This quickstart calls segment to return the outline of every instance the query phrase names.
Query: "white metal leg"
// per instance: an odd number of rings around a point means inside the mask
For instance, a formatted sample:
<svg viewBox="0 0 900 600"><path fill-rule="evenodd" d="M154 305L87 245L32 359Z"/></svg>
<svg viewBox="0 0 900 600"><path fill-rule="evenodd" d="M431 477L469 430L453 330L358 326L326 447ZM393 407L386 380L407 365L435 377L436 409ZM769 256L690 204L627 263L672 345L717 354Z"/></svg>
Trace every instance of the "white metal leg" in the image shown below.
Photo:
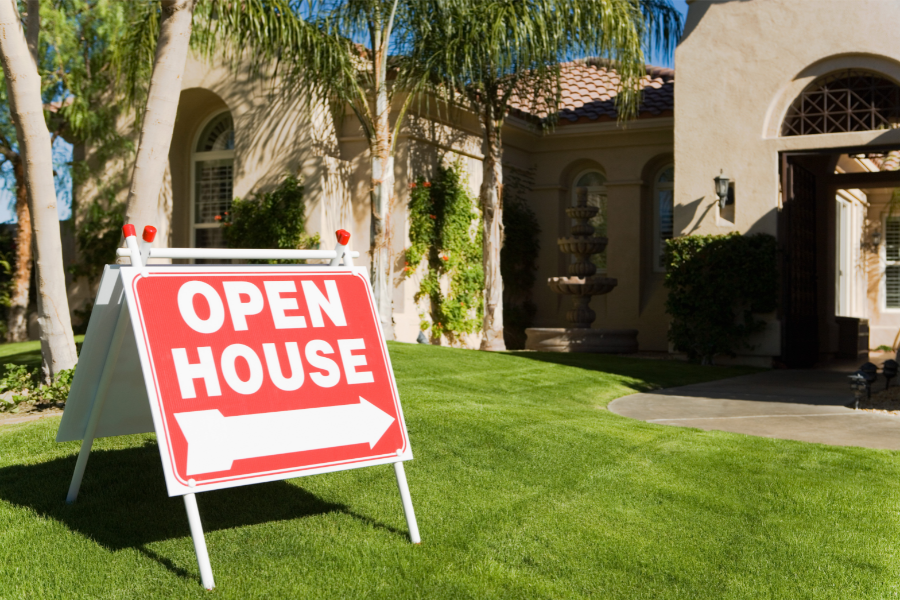
<svg viewBox="0 0 900 600"><path fill-rule="evenodd" d="M126 306L122 301L110 346L103 369L89 417L76 465L67 495L66 502L72 504L77 499L101 414L108 392L117 359L129 324L129 319Z"/></svg>
<svg viewBox="0 0 900 600"><path fill-rule="evenodd" d="M195 493L190 493L183 496L190 527L192 537L203 587L208 590L212 590L215 585L209 557L201 522Z"/></svg>
<svg viewBox="0 0 900 600"><path fill-rule="evenodd" d="M412 543L417 544L421 543L421 540L406 477L403 462L395 462L394 468L398 486Z"/></svg>

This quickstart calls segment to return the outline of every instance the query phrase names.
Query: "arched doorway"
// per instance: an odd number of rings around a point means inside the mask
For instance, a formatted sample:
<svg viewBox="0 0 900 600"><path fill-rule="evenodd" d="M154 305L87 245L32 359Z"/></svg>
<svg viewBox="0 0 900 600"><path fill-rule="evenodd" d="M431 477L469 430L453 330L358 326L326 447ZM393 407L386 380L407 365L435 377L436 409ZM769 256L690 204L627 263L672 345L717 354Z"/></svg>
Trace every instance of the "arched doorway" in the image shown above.
<svg viewBox="0 0 900 600"><path fill-rule="evenodd" d="M868 268L855 258L860 248L870 243L868 231L854 223L863 221L849 205L853 192L862 196L861 204L868 206L865 197L869 192L900 184L900 175L881 170L875 157L884 155L895 148L845 146L822 148L821 144L811 139L808 150L783 152L781 156L781 209L779 215L779 239L781 250L782 299L781 305L782 361L787 367L808 368L829 357L860 358L868 353L868 312L848 309L852 296L847 287L853 278L852 270ZM781 126L781 137L810 136L894 129L900 127L900 85L883 75L862 69L843 69L819 77L802 91L788 109ZM854 160L860 167L856 173L846 170Z"/></svg>

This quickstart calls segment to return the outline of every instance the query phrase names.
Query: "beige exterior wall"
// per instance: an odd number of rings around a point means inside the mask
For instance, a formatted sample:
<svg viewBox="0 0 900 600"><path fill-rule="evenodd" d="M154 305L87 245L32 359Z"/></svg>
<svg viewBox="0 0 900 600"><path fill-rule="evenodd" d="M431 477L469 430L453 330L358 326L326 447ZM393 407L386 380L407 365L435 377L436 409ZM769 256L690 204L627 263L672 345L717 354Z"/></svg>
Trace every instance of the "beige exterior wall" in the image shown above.
<svg viewBox="0 0 900 600"><path fill-rule="evenodd" d="M684 34L674 56L677 76L675 103L676 205L675 234L743 232L761 232L776 235L780 197L779 153L785 151L888 145L900 146L900 130L780 137L780 126L793 99L817 77L846 67L872 70L900 83L900 47L896 42L895 24L900 21L900 3L877 0L749 0L691 0ZM721 170L735 182L736 198L734 223L720 217L716 206L713 179ZM756 340L755 354L761 357L780 355L780 325L773 314L767 331ZM820 285L822 299L834 310L833 284L824 279ZM836 333L829 323L819 338L831 341ZM830 265L823 265L823 274L834 270L832 234ZM833 214L824 230L833 234Z"/></svg>
<svg viewBox="0 0 900 600"><path fill-rule="evenodd" d="M274 187L287 172L303 176L307 207L307 233L321 233L324 248L333 244L333 231L342 226L352 232L351 245L363 254L357 263L368 267L369 227L369 150L358 121L349 110L335 130L331 115L320 106L307 106L274 93L271 84L236 76L225 64L209 63L190 57L186 68L170 153L170 162L160 199L157 245L191 246L191 205L193 201L193 151L207 122L227 110L235 124L234 197L244 197ZM562 211L571 204L574 179L587 168L596 168L607 176L609 238L607 275L619 279L619 285L610 295L592 300L598 316L595 327L638 328L641 349L665 351L667 323L663 307L662 273L652 269L652 180L660 168L672 163L672 118L641 119L624 129L613 123L565 124L548 133L512 116L504 130L504 167L534 172L534 187L528 199L541 224L541 249L534 295L538 308L536 326L565 326L564 314L571 300L551 293L545 279L565 274L568 257L558 250L556 239L568 233L571 221ZM445 109L427 114L419 110L424 104L415 102L397 141L395 157L395 198L390 224L395 258L394 299L395 334L399 341L414 342L427 315L427 306L414 300L422 274L404 275L404 249L409 246L408 185L418 176L432 177L438 164L461 162L467 171L470 190L476 198L481 184L483 153L479 121L469 111ZM477 349L481 336L475 333L460 341L464 346ZM125 199L131 164L116 166L127 171L119 199Z"/></svg>
<svg viewBox="0 0 900 600"><path fill-rule="evenodd" d="M351 246L362 254L357 264L369 267L370 159L368 147L357 119L348 110L335 131L332 115L320 105L309 107L298 101L288 101L272 92L271 84L237 79L224 65L211 65L191 57L186 70L170 157L172 209L171 246L190 246L190 208L192 200L191 154L201 130L212 117L228 109L235 122L235 166L234 195L239 198L273 187L287 172L303 176L307 207L307 233L320 233L324 248L334 244L333 232L340 227L351 231ZM394 162L395 196L389 224L396 263L394 267L394 306L395 336L401 341L414 342L420 330L421 316L427 310L414 299L420 279L403 275L404 249L409 245L407 209L409 184L417 175L431 176L437 163L447 164L460 160L468 171L470 190L477 196L481 181L480 135L477 122L467 113L453 113L453 126L442 124L440 119L417 117L414 109L398 139ZM477 347L481 337L474 335L463 341L467 347Z"/></svg>
<svg viewBox="0 0 900 600"><path fill-rule="evenodd" d="M653 182L660 169L675 163L675 235L767 232L777 236L780 201L779 153L788 151L900 145L900 130L780 137L780 125L793 99L818 76L849 67L873 70L900 83L900 52L894 29L900 18L900 3L876 0L691 0L684 35L674 55L677 74L675 118L643 118L623 128L612 122L562 123L548 133L512 116L504 129L504 166L534 173L534 186L527 200L541 223L540 252L534 296L538 309L535 327L565 327L564 314L571 301L550 292L545 279L565 274L569 258L558 250L557 239L568 234L571 222L563 210L571 204L574 179L589 168L601 171L607 178L608 219L607 275L619 280L616 290L591 302L598 315L595 328L638 328L640 350L664 351L668 349L663 273L655 267ZM236 125L234 196L242 197L273 187L287 172L302 175L306 188L308 233L321 233L324 247L332 244L332 232L340 226L352 231L352 246L363 253L359 263L368 267L369 225L369 151L357 120L348 112L337 128L322 105L307 106L273 92L272 85L237 76L223 64L210 64L191 57L186 69L165 187L160 199L160 244L190 246L190 208L192 200L192 151L203 125L221 111L230 111ZM479 192L483 156L479 123L473 114L460 110L418 115L416 102L397 142L394 166L396 186L390 224L395 257L394 316L398 340L414 342L428 308L414 301L420 276L403 276L404 250L408 245L408 184L419 175L430 176L437 164L463 161L473 195ZM861 254L863 291L857 290L851 313L871 320L873 345L892 344L900 323L900 311L883 311L883 259L872 253ZM835 201L822 224L821 299L823 313L835 315ZM763 365L781 352L780 321L772 313L767 330L753 341L755 348L739 360ZM884 218L889 190L848 191L850 201L866 207L869 229ZM736 200L733 214L719 215L712 179L722 171L735 183ZM836 324L824 321L820 335L825 353L834 349L837 333ZM75 196L88 199L98 187L89 181ZM131 166L116 165L128 171L120 196L123 200ZM477 348L478 334L462 342ZM86 297L84 285L72 291ZM843 35L832 35L838 22Z"/></svg>

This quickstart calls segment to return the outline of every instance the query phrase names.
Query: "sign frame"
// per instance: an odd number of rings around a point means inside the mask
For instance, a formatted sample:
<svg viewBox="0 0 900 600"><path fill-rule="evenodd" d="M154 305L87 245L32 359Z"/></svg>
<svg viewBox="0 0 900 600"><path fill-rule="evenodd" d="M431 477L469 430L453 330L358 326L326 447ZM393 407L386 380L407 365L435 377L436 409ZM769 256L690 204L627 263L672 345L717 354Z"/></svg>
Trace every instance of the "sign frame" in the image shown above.
<svg viewBox="0 0 900 600"><path fill-rule="evenodd" d="M139 247L133 224L123 226L127 248L120 248L117 254L130 258L131 264L105 267L83 348L92 354L89 368L77 372L56 441L83 440L66 500L72 504L76 499L95 437L121 435L143 431L156 431L169 496L183 496L203 585L207 590L215 586L196 499L196 493L244 485L383 464L393 465L412 544L421 541L402 462L413 458L392 367L365 269L353 265L353 257L359 253L348 250L349 232L338 230L336 250L239 250L150 248L156 229L145 227L143 244ZM160 397L152 353L147 342L139 295L134 290L138 282L153 276L188 276L194 274L225 274L240 267L242 275L298 273L298 265L196 265L146 264L149 258L254 258L327 259L330 265L302 265L302 271L310 274L360 278L364 283L389 379L403 446L394 453L327 464L287 469L242 477L227 477L222 481L181 481L174 469L171 448ZM143 385L146 395L130 406L112 399L125 382L135 379L134 349L137 353ZM143 400L148 400L152 425L148 421ZM96 359L106 348L102 362Z"/></svg>

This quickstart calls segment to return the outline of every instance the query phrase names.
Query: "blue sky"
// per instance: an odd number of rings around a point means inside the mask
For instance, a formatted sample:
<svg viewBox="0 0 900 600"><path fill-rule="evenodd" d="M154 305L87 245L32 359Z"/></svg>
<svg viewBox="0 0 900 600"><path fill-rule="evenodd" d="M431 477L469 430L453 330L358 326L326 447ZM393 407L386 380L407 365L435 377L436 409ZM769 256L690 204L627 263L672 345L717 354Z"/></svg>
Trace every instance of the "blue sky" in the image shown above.
<svg viewBox="0 0 900 600"><path fill-rule="evenodd" d="M68 219L71 215L71 178L66 163L71 161L72 147L62 139L58 139L54 147L54 163L57 174L58 208L60 219ZM0 222L15 222L14 196L12 192L10 168L5 168L0 173L0 177L6 181L0 180ZM649 65L673 67L673 56L665 57L656 52L652 52L648 58ZM687 12L687 5L686 0L671 0L676 7L685 17Z"/></svg>
<svg viewBox="0 0 900 600"><path fill-rule="evenodd" d="M673 56L664 57L653 51L648 58L648 63L653 65L673 68ZM686 0L672 0L672 3L681 14L685 19L688 9Z"/></svg>

